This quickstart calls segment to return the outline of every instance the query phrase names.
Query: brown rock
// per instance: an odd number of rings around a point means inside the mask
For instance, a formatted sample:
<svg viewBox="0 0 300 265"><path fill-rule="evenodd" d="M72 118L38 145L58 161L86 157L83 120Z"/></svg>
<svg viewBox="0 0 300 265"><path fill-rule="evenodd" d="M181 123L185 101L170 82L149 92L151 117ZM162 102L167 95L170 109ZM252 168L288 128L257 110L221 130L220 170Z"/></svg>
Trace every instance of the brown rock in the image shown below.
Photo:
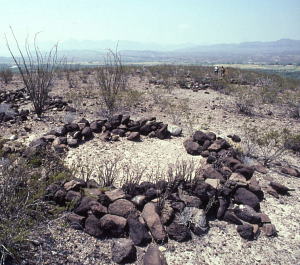
<svg viewBox="0 0 300 265"><path fill-rule="evenodd" d="M277 193L285 195L286 194L287 194L290 189L287 187L277 182L272 181L271 180L270 185L274 190L276 190Z"/></svg>
<svg viewBox="0 0 300 265"><path fill-rule="evenodd" d="M105 194L111 202L115 202L113 201L120 199L124 199L126 196L123 190L121 189L113 189L115 190L107 191L106 190Z"/></svg>
<svg viewBox="0 0 300 265"><path fill-rule="evenodd" d="M83 229L85 217L78 215L74 213L69 213L66 217L67 221L69 222L71 227L78 230L82 230Z"/></svg>
<svg viewBox="0 0 300 265"><path fill-rule="evenodd" d="M156 205L150 202L145 205L142 214L142 216L146 223L154 239L159 242L164 242L167 238L167 236L164 228L162 224L159 216L156 211Z"/></svg>
<svg viewBox="0 0 300 265"><path fill-rule="evenodd" d="M138 132L131 132L127 138L127 140L134 141L140 141L140 133Z"/></svg>
<svg viewBox="0 0 300 265"><path fill-rule="evenodd" d="M103 230L101 228L99 219L94 216L95 215L91 215L86 219L85 224L85 226L84 231L90 235L99 238L97 237L101 237L103 234Z"/></svg>
<svg viewBox="0 0 300 265"><path fill-rule="evenodd" d="M108 210L109 213L115 215L121 216L126 218L128 217L130 213L136 212L136 208L134 204L131 202L125 199L118 199L109 205Z"/></svg>
<svg viewBox="0 0 300 265"><path fill-rule="evenodd" d="M107 235L108 236L116 237L120 237L124 234L126 225L127 222L125 218L118 216L109 214L105 214L100 220L100 225L103 230Z"/></svg>
<svg viewBox="0 0 300 265"><path fill-rule="evenodd" d="M275 226L272 224L263 224L262 228L261 228L264 233L267 237L273 237L277 235L277 232Z"/></svg>
<svg viewBox="0 0 300 265"><path fill-rule="evenodd" d="M300 174L298 170L294 168L288 167L283 167L282 169L281 167L281 172L285 174L290 175L296 177L300 177Z"/></svg>
<svg viewBox="0 0 300 265"><path fill-rule="evenodd" d="M165 258L161 251L159 250L157 246L149 246L146 253L145 254L143 258L143 265L167 265L166 259Z"/></svg>
<svg viewBox="0 0 300 265"><path fill-rule="evenodd" d="M136 249L133 243L130 239L121 238L116 241L114 241L112 247L111 251L112 255L112 260L117 263L119 264L130 263L134 262L136 259Z"/></svg>
<svg viewBox="0 0 300 265"><path fill-rule="evenodd" d="M270 186L268 186L266 190L267 190L267 193L278 199L279 197L279 195L276 190L275 190Z"/></svg>

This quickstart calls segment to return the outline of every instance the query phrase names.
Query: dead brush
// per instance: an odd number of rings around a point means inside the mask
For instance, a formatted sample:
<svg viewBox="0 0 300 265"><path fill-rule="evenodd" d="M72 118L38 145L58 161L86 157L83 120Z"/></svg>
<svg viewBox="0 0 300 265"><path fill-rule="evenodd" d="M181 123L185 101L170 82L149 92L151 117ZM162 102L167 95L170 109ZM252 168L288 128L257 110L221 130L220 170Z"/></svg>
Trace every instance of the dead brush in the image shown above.
<svg viewBox="0 0 300 265"><path fill-rule="evenodd" d="M141 180L146 176L147 167L146 166L142 166L134 165L131 163L127 163L122 166L121 180L120 183L123 190L128 194L132 195L134 192L135 187L140 184Z"/></svg>
<svg viewBox="0 0 300 265"><path fill-rule="evenodd" d="M177 191L179 186L182 184L192 184L194 180L201 165L200 163L198 164L193 160L177 160L175 164L170 164L166 173L163 180L167 183L167 185L165 189L161 191L159 195L158 196L157 208L160 214L163 209L166 201L172 193Z"/></svg>
<svg viewBox="0 0 300 265"><path fill-rule="evenodd" d="M9 69L1 69L0 72L0 80L2 80L5 85L9 84L13 79L13 72Z"/></svg>
<svg viewBox="0 0 300 265"><path fill-rule="evenodd" d="M288 149L288 142L293 138L293 134L289 130L285 128L280 130L268 127L269 128L255 126L245 123L244 126L243 148L244 150L243 152L245 157L252 157L262 161L265 166L269 166L272 162L276 161L282 157Z"/></svg>
<svg viewBox="0 0 300 265"><path fill-rule="evenodd" d="M103 160L97 165L95 170L94 173L99 184L103 187L113 187L115 183L120 176L121 170L121 158L119 157L116 157L112 158L108 158Z"/></svg>

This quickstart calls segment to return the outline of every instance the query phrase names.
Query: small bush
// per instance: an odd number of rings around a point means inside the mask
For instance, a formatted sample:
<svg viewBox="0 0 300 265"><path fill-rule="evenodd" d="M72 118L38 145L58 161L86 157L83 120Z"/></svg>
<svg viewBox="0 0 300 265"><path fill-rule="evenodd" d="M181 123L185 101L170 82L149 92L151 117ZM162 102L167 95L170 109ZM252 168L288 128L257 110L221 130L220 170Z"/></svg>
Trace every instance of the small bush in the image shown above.
<svg viewBox="0 0 300 265"><path fill-rule="evenodd" d="M244 147L244 155L252 157L257 158L262 161L265 166L269 166L272 162L277 160L282 157L282 155L286 152L288 147L287 142L294 136L286 128L281 130L268 127L269 128L262 128L253 125L245 124L244 127L244 135L243 139Z"/></svg>
<svg viewBox="0 0 300 265"><path fill-rule="evenodd" d="M7 85L8 84L12 81L13 77L13 72L9 69L2 69L0 72L0 78L4 83L5 84Z"/></svg>
<svg viewBox="0 0 300 265"><path fill-rule="evenodd" d="M96 70L96 79L99 87L100 95L105 104L108 116L112 115L117 111L118 105L117 107L118 98L120 98L120 93L127 89L127 76L122 64L121 58L117 51L115 52L109 50L105 58L104 66L98 67Z"/></svg>

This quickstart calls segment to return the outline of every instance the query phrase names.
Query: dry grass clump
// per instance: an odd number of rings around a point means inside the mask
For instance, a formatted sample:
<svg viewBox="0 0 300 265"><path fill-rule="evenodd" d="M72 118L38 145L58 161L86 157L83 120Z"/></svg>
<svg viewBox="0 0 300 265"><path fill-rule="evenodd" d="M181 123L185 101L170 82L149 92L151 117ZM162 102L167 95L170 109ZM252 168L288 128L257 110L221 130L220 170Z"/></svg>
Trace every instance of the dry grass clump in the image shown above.
<svg viewBox="0 0 300 265"><path fill-rule="evenodd" d="M0 212L0 264L6 264L9 260L19 262L22 258L28 254L28 236L33 228L49 216L48 206L43 200L43 196L47 185L67 179L69 175L68 171L62 165L58 157L50 153L45 151L36 153L25 158L15 154L9 156L5 158L0 158Z"/></svg>

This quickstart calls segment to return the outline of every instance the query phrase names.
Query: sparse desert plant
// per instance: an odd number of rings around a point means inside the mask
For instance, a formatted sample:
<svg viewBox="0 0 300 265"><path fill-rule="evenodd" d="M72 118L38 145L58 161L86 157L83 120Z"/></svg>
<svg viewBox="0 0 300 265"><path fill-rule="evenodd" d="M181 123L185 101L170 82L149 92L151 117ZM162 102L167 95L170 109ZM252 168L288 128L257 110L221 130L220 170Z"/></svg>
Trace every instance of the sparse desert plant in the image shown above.
<svg viewBox="0 0 300 265"><path fill-rule="evenodd" d="M104 102L107 111L107 115L110 116L118 109L117 103L119 98L122 91L126 90L127 86L127 76L124 70L120 55L117 51L108 50L108 51L104 60L104 65L96 69L96 78L99 88L100 96Z"/></svg>
<svg viewBox="0 0 300 265"><path fill-rule="evenodd" d="M7 85L8 84L12 81L13 77L13 73L11 69L2 69L0 72L0 78L4 83L5 84Z"/></svg>
<svg viewBox="0 0 300 265"><path fill-rule="evenodd" d="M236 94L236 98L235 103L237 109L239 113L249 116L255 115L254 114L254 107L257 102L257 98L255 94L249 89L244 89L240 88L237 92Z"/></svg>
<svg viewBox="0 0 300 265"><path fill-rule="evenodd" d="M112 187L116 181L119 177L121 172L121 158L117 156L118 157L103 159L97 166L94 173L98 181L102 187Z"/></svg>
<svg viewBox="0 0 300 265"><path fill-rule="evenodd" d="M20 73L28 94L33 105L36 113L40 117L45 110L51 86L52 86L55 74L57 68L60 63L57 56L57 44L47 53L42 53L39 48L37 44L37 33L34 39L33 52L27 40L25 46L25 52L22 51L19 45L19 43L11 27L11 32L14 40L17 47L17 51L21 59L18 59L17 55L13 52L11 47L7 39L6 40L7 46L12 57L14 61L17 66Z"/></svg>
<svg viewBox="0 0 300 265"><path fill-rule="evenodd" d="M62 164L57 155L46 152L37 153L24 158L16 154L7 158L0 160L0 251L0 264L11 264L6 261L16 261L12 264L20 264L20 260L27 255L28 249L28 236L32 229L41 221L45 220L49 207L43 200L46 186L58 181L65 181L68 177L68 173ZM43 165L33 169L31 163L39 160Z"/></svg>
<svg viewBox="0 0 300 265"><path fill-rule="evenodd" d="M271 128L261 127L256 126L245 123L244 126L244 135L243 139L244 151L244 155L249 157L253 157L258 159L262 161L265 166L269 166L273 161L279 160L287 150L288 145L287 144L293 136L288 129L285 128L280 130Z"/></svg>
<svg viewBox="0 0 300 265"><path fill-rule="evenodd" d="M127 194L132 194L133 190L136 186L136 185L140 184L140 183L142 179L146 174L147 167L143 166L134 165L131 163L127 163L122 166L122 170L121 177L122 175L121 184L122 188L126 191Z"/></svg>

